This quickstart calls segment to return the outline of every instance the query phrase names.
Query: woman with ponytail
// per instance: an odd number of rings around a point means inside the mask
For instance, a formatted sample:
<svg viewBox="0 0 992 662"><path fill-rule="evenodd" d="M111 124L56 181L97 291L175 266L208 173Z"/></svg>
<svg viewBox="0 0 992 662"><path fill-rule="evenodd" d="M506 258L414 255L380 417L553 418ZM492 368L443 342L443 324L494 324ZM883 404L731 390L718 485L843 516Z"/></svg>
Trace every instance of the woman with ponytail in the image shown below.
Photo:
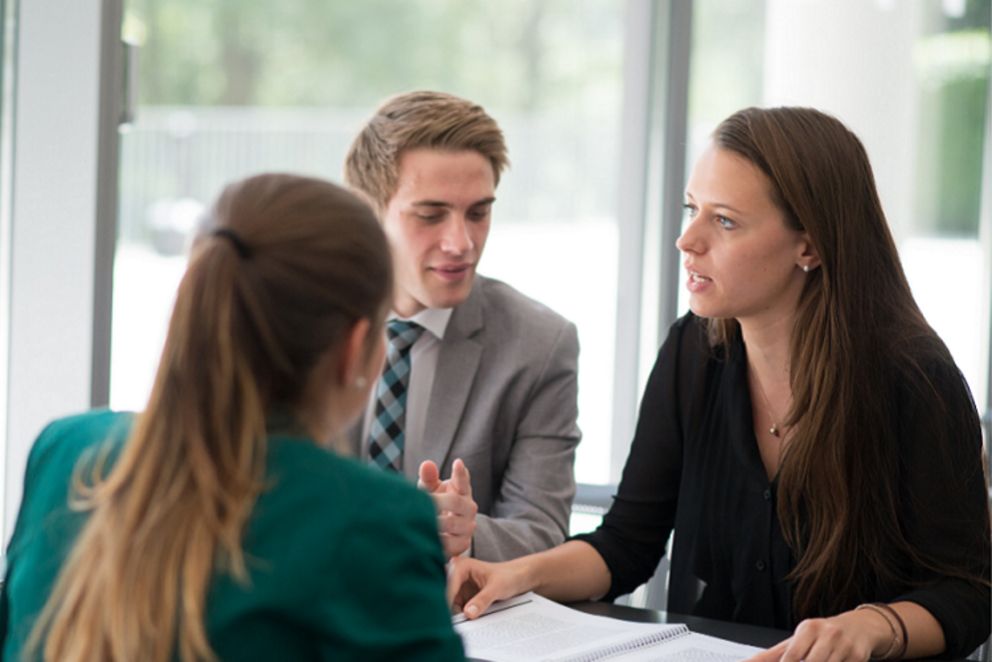
<svg viewBox="0 0 992 662"><path fill-rule="evenodd" d="M196 662L218 660L463 660L444 600L444 563L431 500L403 481L333 453L337 437L361 412L383 363L384 345L381 323L390 301L392 274L387 244L373 213L348 192L328 182L289 175L262 175L234 184L223 192L197 242L179 292L148 409L137 415L96 411L52 423L36 441L29 460L20 514L8 552L8 568L0 604L3 660Z"/></svg>
<svg viewBox="0 0 992 662"><path fill-rule="evenodd" d="M636 433L614 504L599 529L552 550L496 566L459 558L449 575L449 597L472 618L492 601L531 589L561 601L618 597L650 579L674 530L668 588L669 611L789 630L795 635L757 657L763 662L838 662L939 656L963 659L990 635L990 521L979 417L963 377L914 302L879 201L867 155L859 139L836 119L809 108L750 109L725 119L697 163L686 188L687 225L677 244L684 256L691 312L673 325L646 386Z"/></svg>

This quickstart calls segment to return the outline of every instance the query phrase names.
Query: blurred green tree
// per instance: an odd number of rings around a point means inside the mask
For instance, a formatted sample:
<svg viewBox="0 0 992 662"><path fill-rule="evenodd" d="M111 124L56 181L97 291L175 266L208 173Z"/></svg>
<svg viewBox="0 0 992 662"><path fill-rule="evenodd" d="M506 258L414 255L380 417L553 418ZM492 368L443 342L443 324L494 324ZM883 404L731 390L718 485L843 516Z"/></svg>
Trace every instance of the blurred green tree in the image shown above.
<svg viewBox="0 0 992 662"><path fill-rule="evenodd" d="M367 106L391 94L415 88L441 89L504 108L535 110L595 97L597 86L619 74L622 56L613 37L620 0L585 2L584 11L576 12L574 0L360 0L128 0L125 28L141 42L141 102L157 105Z"/></svg>

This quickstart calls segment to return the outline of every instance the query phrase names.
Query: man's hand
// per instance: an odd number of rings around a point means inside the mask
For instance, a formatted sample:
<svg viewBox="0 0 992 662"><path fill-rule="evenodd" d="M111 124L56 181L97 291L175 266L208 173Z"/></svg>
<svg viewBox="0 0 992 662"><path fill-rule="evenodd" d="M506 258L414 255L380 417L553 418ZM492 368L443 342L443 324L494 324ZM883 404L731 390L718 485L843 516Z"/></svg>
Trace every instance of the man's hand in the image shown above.
<svg viewBox="0 0 992 662"><path fill-rule="evenodd" d="M426 491L433 497L438 514L438 527L445 554L450 558L458 556L469 549L476 528L475 517L479 508L472 498L469 472L461 459L455 459L452 468L452 477L448 480L440 481L437 465L431 461L424 461L419 468L418 487Z"/></svg>

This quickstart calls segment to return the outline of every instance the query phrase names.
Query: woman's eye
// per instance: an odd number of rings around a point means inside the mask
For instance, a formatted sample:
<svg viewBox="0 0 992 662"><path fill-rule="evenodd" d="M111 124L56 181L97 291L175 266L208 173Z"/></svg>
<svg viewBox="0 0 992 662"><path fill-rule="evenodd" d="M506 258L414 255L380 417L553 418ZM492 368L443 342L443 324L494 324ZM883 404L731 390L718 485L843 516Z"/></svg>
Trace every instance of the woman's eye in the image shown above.
<svg viewBox="0 0 992 662"><path fill-rule="evenodd" d="M718 215L717 220L723 228L729 229L736 226L735 222L725 217L719 216Z"/></svg>
<svg viewBox="0 0 992 662"><path fill-rule="evenodd" d="M690 218L694 217L698 211L694 207L688 204L683 205L686 215Z"/></svg>

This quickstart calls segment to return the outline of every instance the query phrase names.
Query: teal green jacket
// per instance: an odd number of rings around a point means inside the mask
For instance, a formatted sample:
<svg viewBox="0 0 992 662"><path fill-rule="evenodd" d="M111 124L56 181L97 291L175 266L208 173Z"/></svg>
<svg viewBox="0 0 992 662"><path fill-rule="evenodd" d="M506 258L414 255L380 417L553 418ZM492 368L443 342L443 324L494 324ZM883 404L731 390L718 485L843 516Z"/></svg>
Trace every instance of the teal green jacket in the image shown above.
<svg viewBox="0 0 992 662"><path fill-rule="evenodd" d="M206 617L209 640L221 660L231 662L253 660L430 660L465 660L460 640L453 630L444 595L445 570L432 501L403 479L333 454L304 437L273 434L269 437L266 472L268 489L258 498L243 541L251 582L243 586L224 573L215 573L208 595ZM0 602L0 640L4 660L18 660L36 618L48 598L58 572L87 516L68 509L70 477L84 451L109 442L118 452L131 428L132 416L102 410L51 423L36 441L28 462L22 506L7 554L8 566Z"/></svg>

